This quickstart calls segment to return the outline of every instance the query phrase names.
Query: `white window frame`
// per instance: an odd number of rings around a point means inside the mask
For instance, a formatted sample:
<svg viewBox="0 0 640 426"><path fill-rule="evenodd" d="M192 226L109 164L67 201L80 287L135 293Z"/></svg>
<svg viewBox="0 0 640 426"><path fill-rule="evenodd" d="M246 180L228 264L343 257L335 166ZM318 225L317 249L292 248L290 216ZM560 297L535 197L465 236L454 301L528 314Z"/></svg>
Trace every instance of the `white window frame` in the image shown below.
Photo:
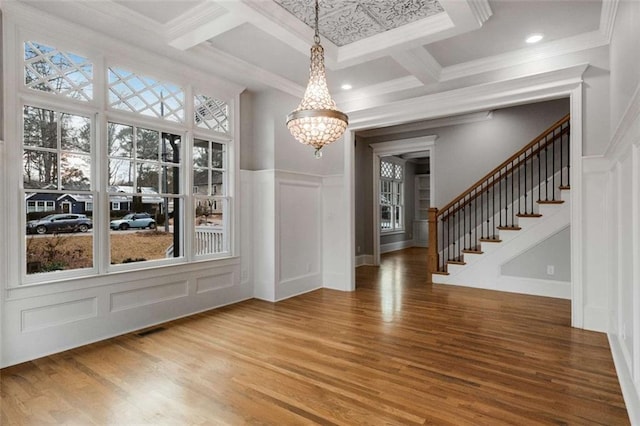
<svg viewBox="0 0 640 426"><path fill-rule="evenodd" d="M234 257L238 248L239 237L234 230L239 217L234 204L239 163L234 138L239 110L238 102L241 87L221 81L214 81L184 67L161 69L111 48L108 44L100 47L82 40L75 40L51 27L43 30L34 26L28 26L18 31L10 32L5 41L7 63L12 64L4 78L6 93L3 106L12 110L5 117L12 123L7 128L7 137L23 141L22 108L26 105L90 117L92 125L92 164L98 164L92 171L91 181L93 188L88 193L93 199L94 242L93 251L94 267L90 269L60 271L52 273L27 274L25 263L26 252L23 233L12 235L8 244L20 248L12 253L8 262L9 288L32 284L73 285L68 279L79 277L98 278L120 270L113 267L104 251L108 246L108 234L102 228L108 228L110 203L107 185L107 170L98 160L107 160L107 153L103 143L107 140L106 122L113 121L181 135L181 193L170 195L183 197L181 212L183 219L183 246L186 254L179 258L127 265L122 270L146 269L171 263L186 264L196 259L192 247L193 239L188 231L193 225L193 194L190 190L191 167L185 156L191 149L194 131L198 132L200 138L227 143L227 185L225 219L229 224L226 228L226 252L210 260ZM109 109L105 101L107 94L106 74L109 66L121 67L166 82L171 82L184 89L184 123L175 123L118 110ZM72 52L88 58L93 63L93 100L78 100L47 92L39 92L24 86L24 41L34 41L65 52ZM224 133L196 127L193 110L193 92L219 99L226 99L229 106L229 131ZM22 143L9 147L6 157L11 159L7 174L9 178L6 188L17 187L22 195L41 190L22 188L22 165L13 160L21 159L23 147ZM19 210L20 214L7 220L12 229L25 229L27 205L22 197ZM99 285L100 280L85 280L86 285ZM124 63L113 62L119 58L126 58Z"/></svg>
<svg viewBox="0 0 640 426"><path fill-rule="evenodd" d="M403 233L405 229L405 220L404 216L405 212L404 202L405 188L405 176L406 170L404 162L399 159L387 157L380 159L379 196L380 201L378 211L380 219L380 233L383 234ZM393 177L382 177L383 163L388 163L396 167L400 167L402 171L400 180L395 177L395 171ZM387 228L383 228L384 223L382 216L382 209L384 205L390 208L390 226ZM387 182L390 187L390 198L391 202L384 203L383 190ZM394 219L397 208L399 211L399 225ZM399 204L394 201L399 199Z"/></svg>

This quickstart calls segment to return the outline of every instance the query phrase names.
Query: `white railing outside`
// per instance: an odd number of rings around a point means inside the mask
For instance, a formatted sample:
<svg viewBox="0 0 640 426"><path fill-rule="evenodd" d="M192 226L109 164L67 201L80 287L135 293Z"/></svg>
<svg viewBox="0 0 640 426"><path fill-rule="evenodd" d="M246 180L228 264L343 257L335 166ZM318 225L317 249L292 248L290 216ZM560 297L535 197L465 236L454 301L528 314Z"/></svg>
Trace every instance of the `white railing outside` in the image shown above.
<svg viewBox="0 0 640 426"><path fill-rule="evenodd" d="M217 226L196 226L195 231L195 235L196 255L213 254L225 251L224 242L224 234L222 228Z"/></svg>
<svg viewBox="0 0 640 426"><path fill-rule="evenodd" d="M196 255L201 255L221 253L225 251L224 242L224 232L219 226L197 226L195 229L195 235ZM166 249L165 254L167 258L173 257L174 252L174 248L173 244Z"/></svg>

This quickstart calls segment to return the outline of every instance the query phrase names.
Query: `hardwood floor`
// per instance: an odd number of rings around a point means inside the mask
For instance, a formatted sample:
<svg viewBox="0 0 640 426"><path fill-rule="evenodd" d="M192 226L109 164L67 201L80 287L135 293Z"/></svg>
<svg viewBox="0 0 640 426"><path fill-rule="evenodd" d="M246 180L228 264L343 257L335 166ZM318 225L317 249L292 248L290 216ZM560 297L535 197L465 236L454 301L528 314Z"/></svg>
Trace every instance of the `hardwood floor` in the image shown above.
<svg viewBox="0 0 640 426"><path fill-rule="evenodd" d="M629 424L605 334L569 328L570 306L569 301L456 287L425 285L425 249L409 249L383 256L383 266L357 268L358 289L353 294L323 289L275 304L253 300L169 323L155 333L127 335L1 370L1 425L86 424L269 424L278 425L301 424L399 424L497 425L502 424Z"/></svg>

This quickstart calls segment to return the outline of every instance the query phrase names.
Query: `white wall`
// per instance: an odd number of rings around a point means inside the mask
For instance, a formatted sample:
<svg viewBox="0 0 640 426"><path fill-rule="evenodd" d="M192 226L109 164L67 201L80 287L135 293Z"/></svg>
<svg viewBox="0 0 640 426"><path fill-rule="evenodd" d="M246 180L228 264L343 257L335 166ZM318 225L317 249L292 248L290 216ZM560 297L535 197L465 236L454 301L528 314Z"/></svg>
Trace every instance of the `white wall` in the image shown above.
<svg viewBox="0 0 640 426"><path fill-rule="evenodd" d="M19 265L23 260L19 249L22 237L14 231L20 228L21 218L14 209L19 198L20 170L14 166L21 157L20 144L6 145L0 141L0 229L0 320L2 327L0 366L7 366L202 311L253 297L253 288L247 264L240 261L240 252L251 256L245 248L239 251L237 238L233 238L234 256L225 259L156 265L150 261L134 270L111 271L97 275L74 278L69 275L31 285L23 284ZM162 64L161 74L185 84L194 84L200 89L219 94L225 99L231 99L234 107L233 134L238 135L237 103L241 87L218 79L182 63L109 38L84 28L38 14L39 20L31 19L33 11L23 13L21 5L3 5L3 76L5 89L2 110L5 117L13 117L10 126L5 126L5 136L14 142L20 138L17 82L22 65L15 63L22 55L15 51L21 37L37 37L38 41L55 45L71 46L91 52L99 62L107 57L124 65L128 64L138 70L157 69L157 64ZM238 172L238 141L233 141L230 151L229 169ZM230 223L233 228L239 228L240 216L238 198L234 198ZM240 197L239 175L230 178L230 195ZM95 100L88 108L98 110L101 120L104 115L104 105ZM109 244L98 244L99 250L104 250Z"/></svg>
<svg viewBox="0 0 640 426"><path fill-rule="evenodd" d="M595 190L604 190L605 205L595 214L601 214L606 218L600 223L604 228L607 251L599 250L606 263L601 262L606 274L605 281L609 289L608 317L610 321L609 337L621 385L632 424L640 424L640 52L636 46L640 37L640 3L633 1L621 1L618 7L611 45L611 108L612 138L604 157L591 159L595 169L601 174L605 183L603 187L598 186Z"/></svg>
<svg viewBox="0 0 640 426"><path fill-rule="evenodd" d="M345 289L349 277L345 276L345 260L348 255L344 218L340 216L346 202L343 178L343 141L339 140L322 149L323 155L321 159L315 159L314 149L298 142L290 134L285 123L286 115L296 107L301 99L273 90L243 94L244 107L253 113L247 132L252 138L244 138L242 155L249 158L241 158L242 165L248 169L242 172L251 177L253 194L252 235L254 292L255 297L270 301L276 301L322 287Z"/></svg>

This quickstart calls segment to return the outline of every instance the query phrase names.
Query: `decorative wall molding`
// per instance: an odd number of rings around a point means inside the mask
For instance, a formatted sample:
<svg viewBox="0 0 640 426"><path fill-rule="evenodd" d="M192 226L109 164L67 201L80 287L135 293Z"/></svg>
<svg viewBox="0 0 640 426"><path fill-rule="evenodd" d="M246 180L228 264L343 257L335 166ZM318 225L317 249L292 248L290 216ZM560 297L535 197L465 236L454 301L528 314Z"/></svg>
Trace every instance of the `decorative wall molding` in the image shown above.
<svg viewBox="0 0 640 426"><path fill-rule="evenodd" d="M374 265L373 255L362 254L364 255L360 255L356 256L355 261L355 265L356 267L363 266L367 265L372 266Z"/></svg>
<svg viewBox="0 0 640 426"><path fill-rule="evenodd" d="M541 296L567 299L571 299L571 282L520 277L501 275L497 281L496 290Z"/></svg>
<svg viewBox="0 0 640 426"><path fill-rule="evenodd" d="M484 112L473 113L436 119L406 124L402 125L402 132L408 132L424 130L441 127L459 125L485 121L493 118L493 111L486 111ZM390 128L378 128L369 130L365 130L358 132L358 136L368 138L389 135L398 133L397 128Z"/></svg>
<svg viewBox="0 0 640 426"><path fill-rule="evenodd" d="M464 114L470 111L485 110L518 103L524 103L539 100L548 99L559 93L567 93L577 87L582 81L582 76L589 64L580 64L547 72L457 89L389 103L388 104L350 113L350 130L358 130L402 124L408 122L439 118L454 115Z"/></svg>
<svg viewBox="0 0 640 426"><path fill-rule="evenodd" d="M391 243L383 244L380 245L380 253L382 254L395 251L400 250L414 246L414 241L412 240L407 240L403 241L400 241Z"/></svg>
<svg viewBox="0 0 640 426"><path fill-rule="evenodd" d="M611 161L616 161L621 157L631 144L640 142L637 138L637 135L640 134L640 83L636 88L630 101L622 117L616 127L610 142L605 152L604 156Z"/></svg>
<svg viewBox="0 0 640 426"><path fill-rule="evenodd" d="M543 60L607 45L608 41L599 30L543 44L539 46L527 48L463 63L449 66L442 69L440 81L442 82L471 76L487 72L503 69L533 62L539 62Z"/></svg>
<svg viewBox="0 0 640 426"><path fill-rule="evenodd" d="M386 142L374 143L370 144L371 148L373 149L374 155L381 157L397 155L415 151L423 151L428 149L433 146L438 136L436 135L429 135L420 137L407 139L402 139Z"/></svg>
<svg viewBox="0 0 640 426"><path fill-rule="evenodd" d="M599 30L610 44L612 36L616 17L619 0L602 0L602 9L601 14L600 25Z"/></svg>
<svg viewBox="0 0 640 426"><path fill-rule="evenodd" d="M623 345L617 335L609 333L607 335L618 378L620 384L629 418L632 425L640 424L640 395L638 389L634 383L633 375L626 362L623 352Z"/></svg>

